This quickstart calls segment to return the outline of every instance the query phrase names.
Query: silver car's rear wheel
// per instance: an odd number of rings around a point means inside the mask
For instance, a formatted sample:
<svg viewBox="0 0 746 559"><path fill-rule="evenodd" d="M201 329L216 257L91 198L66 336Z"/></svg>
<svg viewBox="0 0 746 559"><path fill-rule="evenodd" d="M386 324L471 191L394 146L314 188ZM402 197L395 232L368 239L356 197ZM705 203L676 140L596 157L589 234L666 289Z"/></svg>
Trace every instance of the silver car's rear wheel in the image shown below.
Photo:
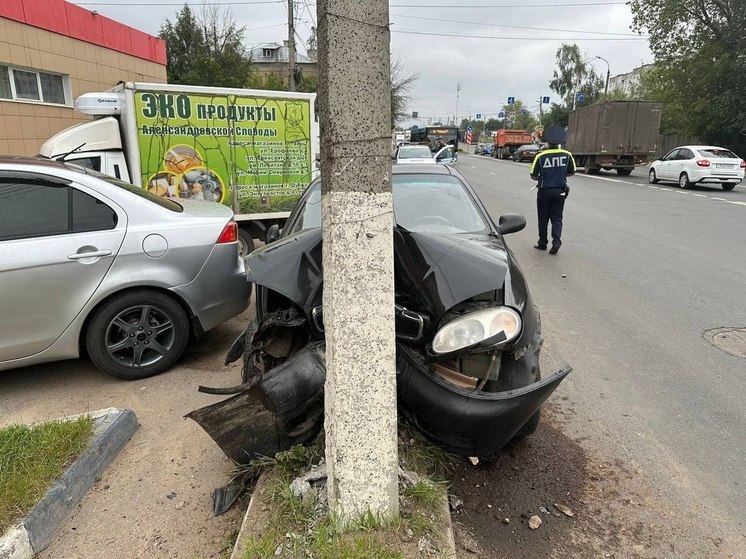
<svg viewBox="0 0 746 559"><path fill-rule="evenodd" d="M86 334L86 346L93 363L104 372L123 379L140 379L163 372L175 364L185 349L189 334L189 322L181 306L175 301L162 293L147 291L134 291L115 297L103 305L92 318Z"/></svg>

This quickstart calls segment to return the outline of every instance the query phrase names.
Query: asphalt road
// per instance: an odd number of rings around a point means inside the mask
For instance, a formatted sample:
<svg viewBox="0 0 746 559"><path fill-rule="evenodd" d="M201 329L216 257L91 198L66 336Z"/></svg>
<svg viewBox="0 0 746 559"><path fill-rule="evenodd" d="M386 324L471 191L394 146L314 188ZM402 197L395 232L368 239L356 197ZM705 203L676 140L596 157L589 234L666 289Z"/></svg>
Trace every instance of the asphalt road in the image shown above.
<svg viewBox="0 0 746 559"><path fill-rule="evenodd" d="M532 294L541 311L545 339L545 355L551 367L568 362L575 370L555 394L555 401L567 400L577 418L565 428L644 470L673 506L723 519L743 543L746 509L744 499L746 480L746 359L728 354L712 345L703 335L706 330L723 327L746 327L746 187L740 186L730 193L711 186L682 191L675 185L647 185L647 169L636 170L631 177L577 175L570 179L571 193L565 207L563 245L557 257L532 249L537 239L536 195L527 165L464 154L456 166L476 190L496 222L501 213L516 212L527 216L527 228L507 239L529 279Z"/></svg>

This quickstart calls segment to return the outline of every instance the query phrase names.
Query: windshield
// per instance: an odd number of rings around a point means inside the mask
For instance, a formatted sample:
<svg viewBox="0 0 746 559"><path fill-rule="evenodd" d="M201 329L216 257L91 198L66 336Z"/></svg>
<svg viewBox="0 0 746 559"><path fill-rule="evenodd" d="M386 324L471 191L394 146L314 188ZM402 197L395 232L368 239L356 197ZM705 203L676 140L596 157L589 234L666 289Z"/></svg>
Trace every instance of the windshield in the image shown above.
<svg viewBox="0 0 746 559"><path fill-rule="evenodd" d="M146 190L120 180L92 169L71 163L67 162L64 164L70 170L95 177L134 194L173 212L183 212L182 206L176 202L166 197L156 195Z"/></svg>
<svg viewBox="0 0 746 559"><path fill-rule="evenodd" d="M720 148L710 148L706 149L702 149L698 150L704 157L713 158L717 158L738 159L737 155L729 150Z"/></svg>
<svg viewBox="0 0 746 559"><path fill-rule="evenodd" d="M431 159L432 155L429 148L425 146L419 146L413 147L400 148L398 158L401 159L426 158Z"/></svg>
<svg viewBox="0 0 746 559"><path fill-rule="evenodd" d="M396 224L410 232L455 233L486 233L491 230L483 214L461 181L453 176L447 175L407 174L393 176L393 199ZM321 226L321 202L320 181L310 186L303 203L288 230L288 236Z"/></svg>

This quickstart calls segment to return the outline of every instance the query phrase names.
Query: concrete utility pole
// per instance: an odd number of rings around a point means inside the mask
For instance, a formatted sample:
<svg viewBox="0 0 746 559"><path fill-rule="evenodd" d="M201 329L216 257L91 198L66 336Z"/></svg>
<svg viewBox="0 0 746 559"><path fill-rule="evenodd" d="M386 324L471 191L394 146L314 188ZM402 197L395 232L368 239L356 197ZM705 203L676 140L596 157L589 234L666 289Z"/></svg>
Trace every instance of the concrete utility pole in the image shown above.
<svg viewBox="0 0 746 559"><path fill-rule="evenodd" d="M294 11L294 0L288 0L288 74L288 87L291 92L296 91L295 76L296 55L295 42Z"/></svg>
<svg viewBox="0 0 746 559"><path fill-rule="evenodd" d="M398 515L398 469L393 262L393 212L391 182L391 129L389 1L385 0L319 0L317 9L319 38L319 107L321 138L322 214L324 287L323 302L326 343L325 425L329 504L331 511L346 523L367 512L389 518Z"/></svg>

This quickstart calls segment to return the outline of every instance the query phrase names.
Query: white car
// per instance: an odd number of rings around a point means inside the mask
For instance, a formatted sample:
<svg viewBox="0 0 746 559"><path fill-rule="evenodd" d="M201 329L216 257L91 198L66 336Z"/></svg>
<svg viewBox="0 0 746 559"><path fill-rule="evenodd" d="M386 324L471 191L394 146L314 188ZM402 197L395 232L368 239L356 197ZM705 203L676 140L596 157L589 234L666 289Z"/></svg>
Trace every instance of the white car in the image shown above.
<svg viewBox="0 0 746 559"><path fill-rule="evenodd" d="M743 181L746 162L728 149L712 146L682 146L673 149L661 159L652 163L649 172L648 179L650 183L654 184L660 181L666 181L677 182L682 189L689 189L695 184L720 184L723 190L729 191Z"/></svg>
<svg viewBox="0 0 746 559"><path fill-rule="evenodd" d="M434 155L428 146L413 144L409 145L405 144L398 147L396 154L394 158L397 164L428 164L433 163L451 164L457 162L457 155L453 147L449 145L442 148Z"/></svg>

